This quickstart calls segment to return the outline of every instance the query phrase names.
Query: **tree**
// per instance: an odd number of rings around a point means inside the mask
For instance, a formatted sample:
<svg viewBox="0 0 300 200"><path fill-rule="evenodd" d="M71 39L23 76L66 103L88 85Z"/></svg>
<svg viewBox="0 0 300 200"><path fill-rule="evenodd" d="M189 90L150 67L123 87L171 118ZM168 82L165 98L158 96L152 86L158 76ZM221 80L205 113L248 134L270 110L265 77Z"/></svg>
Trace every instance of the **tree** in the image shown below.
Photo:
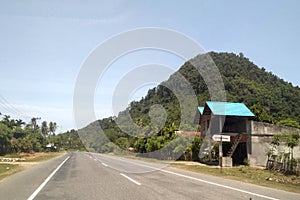
<svg viewBox="0 0 300 200"><path fill-rule="evenodd" d="M55 135L55 132L57 128L57 126L56 122L50 122L49 125L49 131L53 134L51 135Z"/></svg>
<svg viewBox="0 0 300 200"><path fill-rule="evenodd" d="M288 134L287 134L286 138L286 142L287 146L291 149L291 156L293 160L293 158L294 152L293 154L294 147L298 146L300 141L300 133L295 131L296 132L291 132Z"/></svg>
<svg viewBox="0 0 300 200"><path fill-rule="evenodd" d="M257 121L265 122L269 123L273 123L274 121L274 119L270 116L265 108L258 103L254 104L254 105L250 107L250 109L254 114Z"/></svg>
<svg viewBox="0 0 300 200"><path fill-rule="evenodd" d="M10 152L11 148L11 144L10 140L12 137L12 133L11 129L4 124L2 123L0 123L0 155L4 155Z"/></svg>
<svg viewBox="0 0 300 200"><path fill-rule="evenodd" d="M121 137L119 138L115 141L115 143L119 148L123 150L127 150L129 146L129 143L127 138Z"/></svg>
<svg viewBox="0 0 300 200"><path fill-rule="evenodd" d="M300 124L296 121L289 119L284 119L286 120L280 120L277 124L277 125L290 126L288 127L300 128Z"/></svg>
<svg viewBox="0 0 300 200"><path fill-rule="evenodd" d="M33 130L35 134L39 128L38 123L37 125L37 120L40 120L42 118L38 117L33 117L31 120L31 125L33 129Z"/></svg>
<svg viewBox="0 0 300 200"><path fill-rule="evenodd" d="M294 158L294 147L298 146L300 142L300 132L296 131L293 132L283 133L275 135L272 139L272 140L271 144L275 146L275 147L279 147L281 145L285 145L289 147L289 153L282 152L278 152L281 154L279 155L284 155L285 159L288 159L288 166L287 171L292 171L296 168L295 167L297 164ZM267 156L270 157L270 155ZM272 152L271 153L272 155Z"/></svg>
<svg viewBox="0 0 300 200"><path fill-rule="evenodd" d="M14 119L9 119L12 118L8 115L4 115L4 118L2 119L2 123L4 123L8 128L13 129L16 127L16 123Z"/></svg>
<svg viewBox="0 0 300 200"><path fill-rule="evenodd" d="M240 58L244 58L244 54L241 52L240 51L239 56Z"/></svg>
<svg viewBox="0 0 300 200"><path fill-rule="evenodd" d="M19 127L23 127L21 126L25 125L25 121L24 123L21 119L17 119L19 120L16 120L16 125Z"/></svg>
<svg viewBox="0 0 300 200"><path fill-rule="evenodd" d="M46 121L43 121L42 124L41 130L43 135L47 137L48 135L48 126Z"/></svg>

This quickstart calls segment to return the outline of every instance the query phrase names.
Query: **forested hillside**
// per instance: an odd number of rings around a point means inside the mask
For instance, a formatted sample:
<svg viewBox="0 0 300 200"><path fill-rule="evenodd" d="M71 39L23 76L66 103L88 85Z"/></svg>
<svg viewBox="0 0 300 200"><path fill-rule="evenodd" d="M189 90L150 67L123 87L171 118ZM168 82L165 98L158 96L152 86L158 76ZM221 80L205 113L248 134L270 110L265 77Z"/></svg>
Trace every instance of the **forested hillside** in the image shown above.
<svg viewBox="0 0 300 200"><path fill-rule="evenodd" d="M120 113L118 117L103 119L93 123L85 128L80 130L80 134L84 139L87 146L93 150L101 152L113 151L116 147L123 149L133 147L135 152L142 153L154 151L166 145L176 137L174 132L179 129L179 124L181 120L180 105L178 100L172 91L166 86L172 86L181 87L177 80L178 74L183 75L192 87L197 96L198 106L204 105L205 101L210 100L210 96L206 84L201 76L191 63L201 65L201 60L207 59L207 55L199 55L183 65L180 69L167 80L157 87L149 90L146 96L139 101L133 101L126 110ZM232 102L243 102L256 114L256 120L261 121L299 127L300 117L300 87L296 87L264 69L257 66L253 63L241 53L238 55L231 53L219 53L211 52L209 54L218 68L222 76L226 92L227 101ZM164 127L160 130L158 127L148 126L150 122L149 111L153 104L159 104L165 108L167 119ZM140 132L128 135L121 130L115 122L119 120L128 112L129 112L135 124L141 128ZM190 146L187 151L194 152L192 158L197 152L197 147ZM103 129L106 137L101 136L99 126ZM186 123L185 130L195 128ZM194 115L196 112L196 106L189 115ZM127 128L126 131L131 129L129 124ZM155 116L160 119L160 115Z"/></svg>

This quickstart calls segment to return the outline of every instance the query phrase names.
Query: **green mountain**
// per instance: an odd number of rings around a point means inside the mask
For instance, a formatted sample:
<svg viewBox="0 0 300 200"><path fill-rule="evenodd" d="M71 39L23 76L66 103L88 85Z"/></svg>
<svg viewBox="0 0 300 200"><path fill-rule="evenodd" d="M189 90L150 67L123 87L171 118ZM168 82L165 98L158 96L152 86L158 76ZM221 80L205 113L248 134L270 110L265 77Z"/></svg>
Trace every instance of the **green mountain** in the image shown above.
<svg viewBox="0 0 300 200"><path fill-rule="evenodd" d="M230 102L244 102L257 116L257 120L262 121L276 123L282 120L290 119L295 121L300 122L300 87L296 87L264 69L257 66L242 55L236 55L232 53L219 53L211 52L209 54L218 68L223 80L226 93L226 99ZM180 121L178 102L172 91L161 85L148 91L148 95L139 102L131 102L130 111L133 119L149 123L149 118L147 114L152 104L159 104L164 106L170 112L168 116L167 124ZM208 90L207 85L195 67L190 62L186 62L177 72L184 76L193 88L197 96L199 105L204 105L205 101L211 100ZM177 81L176 75L172 75L164 84ZM206 55L200 55L192 60L201 60L205 59Z"/></svg>
<svg viewBox="0 0 300 200"><path fill-rule="evenodd" d="M131 102L130 106L124 111L120 112L118 116L103 119L92 123L86 127L79 130L79 134L88 148L100 152L104 152L111 151L117 148L126 149L133 146L135 152L142 153L152 152L165 146L177 137L174 133L178 129L195 131L198 127L188 121L183 120L193 118L197 110L197 105L202 106L207 100L215 100L218 98L212 97L209 92L224 97L222 92L220 92L220 83L215 72L212 67L215 63L222 77L227 101L232 102L244 102L256 115L256 120L299 127L300 117L300 87L296 87L264 69L257 66L241 53L238 55L231 53L219 53L211 52L208 54L200 55L187 62L175 73L167 80L156 87L148 91L147 95L139 101ZM197 147L190 146L186 147L177 147L175 141L172 152L188 151L193 153L192 158L197 152ZM165 114L159 112L161 108L151 109L156 104L162 106L165 110ZM187 90L185 84L183 77L193 90L194 94ZM134 124L128 122L128 114L132 119ZM156 123L151 123L151 116ZM208 84L210 87L210 92L208 89ZM195 146L198 141L194 141ZM200 75L199 70L203 71Z"/></svg>

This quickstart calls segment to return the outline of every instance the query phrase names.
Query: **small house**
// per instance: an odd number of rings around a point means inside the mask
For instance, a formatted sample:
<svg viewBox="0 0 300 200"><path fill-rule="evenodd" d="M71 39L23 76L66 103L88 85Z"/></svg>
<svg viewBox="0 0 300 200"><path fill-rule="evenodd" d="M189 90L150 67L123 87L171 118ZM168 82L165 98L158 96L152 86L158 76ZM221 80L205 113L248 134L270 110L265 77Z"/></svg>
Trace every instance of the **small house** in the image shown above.
<svg viewBox="0 0 300 200"><path fill-rule="evenodd" d="M251 142L251 129L250 118L255 115L247 108L245 104L241 103L219 102L210 102L206 102L204 107L198 107L197 116L200 116L201 133L201 137L209 142L203 143L200 150L200 154L207 155L211 155L211 147L215 141L220 143L219 151L221 156L220 159L225 158L225 162L221 161L222 165L229 163L228 165L243 164L248 158L248 153L250 152Z"/></svg>

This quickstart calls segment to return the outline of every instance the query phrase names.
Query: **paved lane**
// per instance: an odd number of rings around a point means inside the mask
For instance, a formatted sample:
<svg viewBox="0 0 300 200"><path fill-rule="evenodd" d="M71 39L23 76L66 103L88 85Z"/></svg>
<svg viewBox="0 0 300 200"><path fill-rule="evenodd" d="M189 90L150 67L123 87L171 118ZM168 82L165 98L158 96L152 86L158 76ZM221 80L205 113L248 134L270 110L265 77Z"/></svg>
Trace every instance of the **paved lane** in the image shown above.
<svg viewBox="0 0 300 200"><path fill-rule="evenodd" d="M166 167L165 163L161 164L144 162L142 161L129 159L101 154L93 154L94 157L110 167L123 171L127 171L128 176L141 183L142 186L147 187L150 193L158 193L166 199L172 199L176 197L178 199L250 199L300 199L300 195L283 191L240 182L217 177L213 176L200 174L177 169L169 167ZM139 173L142 171L148 171L148 173Z"/></svg>
<svg viewBox="0 0 300 200"><path fill-rule="evenodd" d="M57 158L14 175L0 182L0 199L28 199L44 181L45 185L37 192L33 199L43 200L48 199L87 199L91 200L102 199L114 200L119 199L162 199L166 200L171 199L253 199L300 199L300 195L248 184L238 182L211 176L194 173L167 167L163 164L146 162L122 158L100 154L84 153L75 152ZM45 183L47 176L49 181ZM50 173L54 175L49 178Z"/></svg>
<svg viewBox="0 0 300 200"><path fill-rule="evenodd" d="M23 200L28 198L39 186L55 169L68 155L64 155L59 157L58 157L45 162L41 164L37 165L25 170L15 174L0 181L0 199L7 200Z"/></svg>
<svg viewBox="0 0 300 200"><path fill-rule="evenodd" d="M76 199L80 200L85 199L91 200L108 199L114 200L119 199L152 199L150 198L144 198L144 191L139 190L139 186L124 177L117 171L111 169L101 164L99 161L85 153L72 153L70 159L65 163L53 178L37 196L35 199L43 200L48 199Z"/></svg>

